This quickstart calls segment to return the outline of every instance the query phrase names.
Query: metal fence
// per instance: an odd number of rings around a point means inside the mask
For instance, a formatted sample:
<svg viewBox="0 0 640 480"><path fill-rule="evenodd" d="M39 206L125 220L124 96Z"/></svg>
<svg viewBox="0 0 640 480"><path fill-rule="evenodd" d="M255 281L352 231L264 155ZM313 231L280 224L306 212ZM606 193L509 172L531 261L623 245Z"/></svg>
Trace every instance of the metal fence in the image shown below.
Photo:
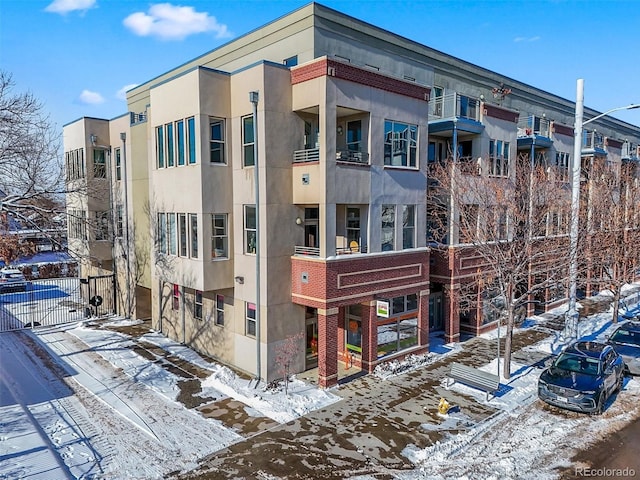
<svg viewBox="0 0 640 480"><path fill-rule="evenodd" d="M28 283L25 291L14 291L0 294L0 332L45 326L49 326L72 322L76 322L90 317L107 315L115 313L114 288L114 275L100 277L90 277L86 279L72 278L63 278L36 280Z"/></svg>

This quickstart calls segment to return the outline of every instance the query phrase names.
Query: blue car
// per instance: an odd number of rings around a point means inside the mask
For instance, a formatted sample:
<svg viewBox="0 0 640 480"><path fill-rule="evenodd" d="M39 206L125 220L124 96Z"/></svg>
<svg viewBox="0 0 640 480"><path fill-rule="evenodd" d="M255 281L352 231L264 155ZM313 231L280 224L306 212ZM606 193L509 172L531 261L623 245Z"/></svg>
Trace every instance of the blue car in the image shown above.
<svg viewBox="0 0 640 480"><path fill-rule="evenodd" d="M626 372L631 375L640 375L640 320L635 320L622 323L607 340L607 343L613 347L623 358L626 368Z"/></svg>
<svg viewBox="0 0 640 480"><path fill-rule="evenodd" d="M562 351L548 368L544 370L540 376L538 384L538 397L548 404L565 409L581 412L599 414L603 412L606 401L615 392L621 389L623 384L625 366L622 357L616 352L612 346L600 342L586 341L579 341L569 346Z"/></svg>

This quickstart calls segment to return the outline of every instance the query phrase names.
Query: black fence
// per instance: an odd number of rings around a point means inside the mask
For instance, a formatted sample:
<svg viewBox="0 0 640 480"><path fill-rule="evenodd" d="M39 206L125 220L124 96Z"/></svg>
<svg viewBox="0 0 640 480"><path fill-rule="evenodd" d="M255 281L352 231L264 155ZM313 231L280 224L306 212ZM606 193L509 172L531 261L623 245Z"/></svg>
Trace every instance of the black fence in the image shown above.
<svg viewBox="0 0 640 480"><path fill-rule="evenodd" d="M26 287L0 293L0 332L45 326L49 326L78 321L92 317L111 315L115 313L115 298L114 275L97 277L90 277L86 279L72 278L61 278L37 280L27 282Z"/></svg>

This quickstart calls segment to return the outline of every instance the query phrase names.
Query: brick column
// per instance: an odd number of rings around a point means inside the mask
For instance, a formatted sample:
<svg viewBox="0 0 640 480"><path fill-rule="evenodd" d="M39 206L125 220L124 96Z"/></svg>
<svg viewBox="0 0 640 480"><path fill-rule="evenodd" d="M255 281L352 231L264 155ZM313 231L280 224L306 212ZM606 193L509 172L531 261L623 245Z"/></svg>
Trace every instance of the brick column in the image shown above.
<svg viewBox="0 0 640 480"><path fill-rule="evenodd" d="M377 359L377 321L376 302L375 300L362 305L362 369L368 372L373 372Z"/></svg>
<svg viewBox="0 0 640 480"><path fill-rule="evenodd" d="M421 346L426 346L428 352L429 340L429 302L430 290L428 289L419 292L419 302L418 309L419 307L418 317L418 344Z"/></svg>
<svg viewBox="0 0 640 480"><path fill-rule="evenodd" d="M337 385L338 379L338 344L337 340L338 312L337 308L329 309L318 309L318 380L320 388L326 388Z"/></svg>
<svg viewBox="0 0 640 480"><path fill-rule="evenodd" d="M448 303L447 301L448 311L445 320L445 342L448 343L458 342L460 338L459 301L458 294L460 286L457 284L450 284L449 288Z"/></svg>

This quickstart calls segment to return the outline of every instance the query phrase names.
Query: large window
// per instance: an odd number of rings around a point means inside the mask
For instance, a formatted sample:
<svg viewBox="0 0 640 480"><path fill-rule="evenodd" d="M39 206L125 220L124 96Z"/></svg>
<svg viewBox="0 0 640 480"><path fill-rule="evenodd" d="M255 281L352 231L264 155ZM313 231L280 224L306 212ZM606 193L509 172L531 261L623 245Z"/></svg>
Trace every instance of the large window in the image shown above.
<svg viewBox="0 0 640 480"><path fill-rule="evenodd" d="M256 336L256 305L252 303L246 302L246 335L251 336Z"/></svg>
<svg viewBox="0 0 640 480"><path fill-rule="evenodd" d="M224 324L224 296L217 293L216 298L216 314L215 321L216 325L223 326Z"/></svg>
<svg viewBox="0 0 640 480"><path fill-rule="evenodd" d="M177 255L176 240L176 217L175 213L167 213L167 231L168 249L168 253L172 255Z"/></svg>
<svg viewBox="0 0 640 480"><path fill-rule="evenodd" d="M384 144L384 164L389 166L408 167L416 168L417 164L417 126L388 120L385 121Z"/></svg>
<svg viewBox="0 0 640 480"><path fill-rule="evenodd" d="M415 205L403 205L403 249L414 248L415 246Z"/></svg>
<svg viewBox="0 0 640 480"><path fill-rule="evenodd" d="M104 149L94 149L93 152L94 176L94 178L106 178L106 157Z"/></svg>
<svg viewBox="0 0 640 480"><path fill-rule="evenodd" d="M86 211L82 210L68 210L68 232L69 238L87 240L86 227L86 217L87 219Z"/></svg>
<svg viewBox="0 0 640 480"><path fill-rule="evenodd" d="M156 148L157 168L165 168L165 153L164 134L164 130L162 125L156 127Z"/></svg>
<svg viewBox="0 0 640 480"><path fill-rule="evenodd" d="M224 258L228 258L228 244L227 221L227 214L212 214L212 236L211 249L212 259Z"/></svg>
<svg viewBox="0 0 640 480"><path fill-rule="evenodd" d="M253 205L245 205L244 210L245 249L245 253L254 254L256 253L257 230L256 229L256 207Z"/></svg>
<svg viewBox="0 0 640 480"><path fill-rule="evenodd" d="M188 151L187 149L188 157L188 164L196 164L196 145L195 122L195 118L191 117L187 119L187 137Z"/></svg>
<svg viewBox="0 0 640 480"><path fill-rule="evenodd" d="M346 221L347 235L347 246L351 248L356 245L361 248L361 232L360 211L360 207L347 207L347 217ZM355 242L355 245L352 243Z"/></svg>
<svg viewBox="0 0 640 480"><path fill-rule="evenodd" d="M389 300L390 310L390 315L397 318L381 319L377 328L378 340L378 358L415 346L418 342L417 314L418 310L418 295L414 293L408 295L395 297Z"/></svg>
<svg viewBox="0 0 640 480"><path fill-rule="evenodd" d="M198 250L198 231L197 214L189 214L190 239L190 258L198 258L199 253Z"/></svg>
<svg viewBox="0 0 640 480"><path fill-rule="evenodd" d="M178 165L181 166L185 165L186 158L185 149L185 134L184 121L180 120L176 122L177 142L177 155Z"/></svg>
<svg viewBox="0 0 640 480"><path fill-rule="evenodd" d="M182 213L179 213L178 216L179 244L179 255L186 257L187 255L187 231L186 218L186 214Z"/></svg>
<svg viewBox="0 0 640 480"><path fill-rule="evenodd" d="M242 131L243 153L243 166L247 167L255 165L254 150L254 121L253 116L242 117Z"/></svg>
<svg viewBox="0 0 640 480"><path fill-rule="evenodd" d="M195 289L194 302L194 318L197 319L202 320L203 304L203 300L202 291L196 290Z"/></svg>
<svg viewBox="0 0 640 480"><path fill-rule="evenodd" d="M122 177L121 153L121 149L117 147L114 151L115 155L115 180L120 181Z"/></svg>
<svg viewBox="0 0 640 480"><path fill-rule="evenodd" d="M174 124L170 123L165 125L166 133L166 137L167 146L166 144L167 162L167 166L172 168L175 164L175 160L174 147L175 149L174 140L174 134L173 125Z"/></svg>
<svg viewBox="0 0 640 480"><path fill-rule="evenodd" d="M489 175L505 177L509 175L509 162L510 146L509 142L504 142L501 140L490 140L489 149Z"/></svg>
<svg viewBox="0 0 640 480"><path fill-rule="evenodd" d="M390 251L394 250L395 228L395 205L382 205L381 226L381 237L382 243L381 247L382 251Z"/></svg>
<svg viewBox="0 0 640 480"><path fill-rule="evenodd" d="M84 148L69 151L65 153L66 180L70 181L85 177L84 152Z"/></svg>
<svg viewBox="0 0 640 480"><path fill-rule="evenodd" d="M109 240L109 231L110 215L108 211L100 211L95 213L95 240Z"/></svg>
<svg viewBox="0 0 640 480"><path fill-rule="evenodd" d="M224 120L212 118L209 120L210 130L210 162L216 164L225 164L225 125Z"/></svg>

